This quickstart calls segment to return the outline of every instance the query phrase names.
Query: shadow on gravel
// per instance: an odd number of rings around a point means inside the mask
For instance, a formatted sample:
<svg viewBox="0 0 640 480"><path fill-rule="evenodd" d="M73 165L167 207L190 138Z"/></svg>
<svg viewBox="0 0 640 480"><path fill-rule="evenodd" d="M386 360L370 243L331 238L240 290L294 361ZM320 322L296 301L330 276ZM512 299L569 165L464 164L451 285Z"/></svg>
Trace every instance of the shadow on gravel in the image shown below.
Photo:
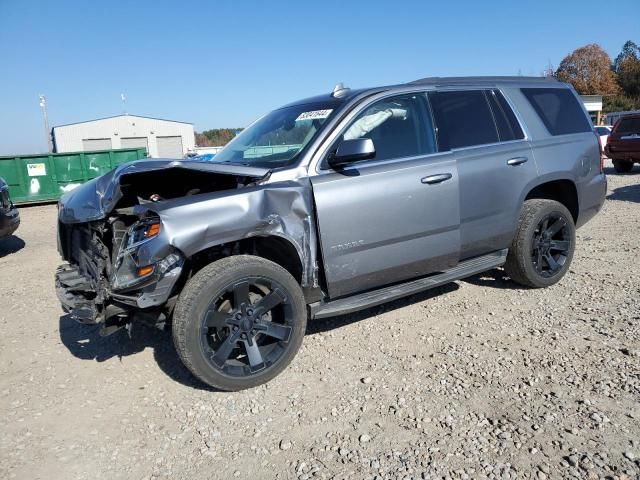
<svg viewBox="0 0 640 480"><path fill-rule="evenodd" d="M160 369L172 379L186 386L200 390L217 391L198 380L184 367L175 350L169 334L142 323L135 324L130 338L125 328L105 338L99 335L99 327L79 324L68 315L62 315L59 321L59 329L61 341L75 357L84 360L94 360L98 362L103 362L115 357L121 358L141 352L147 348L153 348L154 357Z"/></svg>
<svg viewBox="0 0 640 480"><path fill-rule="evenodd" d="M170 334L141 323L135 324L130 337L125 328L107 337L100 337L98 326L83 325L73 320L69 314L60 316L59 323L60 340L77 359L103 362L116 357L120 358L139 353L148 348L153 348L154 357L161 370L173 380L191 388L213 392L217 391L196 379L182 364L173 346ZM307 326L306 334L310 335L335 329L416 303L425 301L440 295L453 292L459 288L459 284L451 283L437 288L351 314L310 321Z"/></svg>
<svg viewBox="0 0 640 480"><path fill-rule="evenodd" d="M612 191L606 198L609 200L627 201L630 202L640 203L640 184L635 184L617 188Z"/></svg>
<svg viewBox="0 0 640 480"><path fill-rule="evenodd" d="M603 172L608 176L627 176L640 174L640 169L636 166L638 165L634 165L634 167L631 172L624 173L620 173L616 172L615 168L611 167L604 167Z"/></svg>
<svg viewBox="0 0 640 480"><path fill-rule="evenodd" d="M460 286L456 283L451 283L429 290L407 297L403 298L361 311L349 314L321 319L316 319L308 322L307 327L306 334L311 335L343 327L350 324L371 318L384 313L406 307L412 304L422 302L443 294L450 293L457 290Z"/></svg>
<svg viewBox="0 0 640 480"><path fill-rule="evenodd" d="M25 242L20 238L14 235L12 235L6 238L0 239L0 258L1 258L7 255L15 253L25 247Z"/></svg>
<svg viewBox="0 0 640 480"><path fill-rule="evenodd" d="M502 289L523 289L527 288L514 282L506 275L502 269L493 269L461 280L461 281L475 285L484 287L488 287Z"/></svg>

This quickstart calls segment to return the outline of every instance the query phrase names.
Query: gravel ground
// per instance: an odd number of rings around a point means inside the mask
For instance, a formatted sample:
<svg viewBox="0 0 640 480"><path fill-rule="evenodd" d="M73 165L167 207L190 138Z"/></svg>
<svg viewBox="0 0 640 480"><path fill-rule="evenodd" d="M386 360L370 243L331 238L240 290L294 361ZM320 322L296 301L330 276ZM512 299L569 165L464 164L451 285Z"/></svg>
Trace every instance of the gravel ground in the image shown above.
<svg viewBox="0 0 640 480"><path fill-rule="evenodd" d="M53 290L53 271L59 262L55 242L55 205L24 208L18 236L0 242L0 471L0 478L145 479L234 478L394 478L640 478L640 265L634 256L640 245L640 166L632 174L621 176L609 169L609 193L603 212L578 232L578 246L570 272L560 284L545 290L520 289L497 270L354 315L312 322L301 350L290 368L268 385L240 393L213 393L192 378L179 362L168 333L143 326L102 339L95 328L78 325L62 314Z"/></svg>

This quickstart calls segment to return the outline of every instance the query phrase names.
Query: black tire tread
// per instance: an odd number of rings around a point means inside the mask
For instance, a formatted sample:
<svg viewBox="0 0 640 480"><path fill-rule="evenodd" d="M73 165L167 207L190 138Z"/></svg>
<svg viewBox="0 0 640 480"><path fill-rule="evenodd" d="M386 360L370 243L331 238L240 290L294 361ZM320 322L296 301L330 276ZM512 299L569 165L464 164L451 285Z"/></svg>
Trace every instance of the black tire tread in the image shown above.
<svg viewBox="0 0 640 480"><path fill-rule="evenodd" d="M530 262L529 241L529 228L532 223L536 222L536 218L541 210L548 208L550 206L561 211L568 219L573 220L572 216L566 207L557 201L545 199L529 199L524 202L520 215L517 230L505 262L504 269L508 276L515 282L528 287L535 288L550 286L550 284L543 284L539 278L535 278L527 272L527 262ZM555 281L559 281L560 277Z"/></svg>
<svg viewBox="0 0 640 480"><path fill-rule="evenodd" d="M214 382L204 377L194 363L193 356L198 354L188 347L187 334L187 329L191 320L189 313L201 292L208 284L233 273L240 268L254 267L271 269L288 278L290 283L288 293L293 294L302 311L306 313L306 304L300 287L297 282L289 272L279 265L263 258L249 255L238 255L228 257L215 261L201 269L187 282L180 295L172 318L172 333L174 345L180 359L189 371L202 382L220 390L239 390L252 387L269 381L287 367L291 359L272 370L268 376L261 377L259 382L249 382L239 388L230 388L228 384ZM299 348L306 331L306 314L294 328L302 331L302 335L292 336L299 343L294 346L294 355Z"/></svg>
<svg viewBox="0 0 640 480"><path fill-rule="evenodd" d="M614 160L612 161L615 171L618 173L627 173L631 172L634 166L634 162L630 160Z"/></svg>

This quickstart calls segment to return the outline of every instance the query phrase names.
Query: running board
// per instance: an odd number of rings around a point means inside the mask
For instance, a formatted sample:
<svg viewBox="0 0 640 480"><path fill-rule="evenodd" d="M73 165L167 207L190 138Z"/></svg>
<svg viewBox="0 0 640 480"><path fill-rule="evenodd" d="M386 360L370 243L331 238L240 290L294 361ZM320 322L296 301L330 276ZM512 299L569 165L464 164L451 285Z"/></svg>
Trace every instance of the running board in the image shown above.
<svg viewBox="0 0 640 480"><path fill-rule="evenodd" d="M438 274L383 288L324 303L320 302L310 305L310 318L324 318L346 314L388 302L445 284L495 268L504 264L506 260L508 249L504 249L489 254L463 261L455 267Z"/></svg>

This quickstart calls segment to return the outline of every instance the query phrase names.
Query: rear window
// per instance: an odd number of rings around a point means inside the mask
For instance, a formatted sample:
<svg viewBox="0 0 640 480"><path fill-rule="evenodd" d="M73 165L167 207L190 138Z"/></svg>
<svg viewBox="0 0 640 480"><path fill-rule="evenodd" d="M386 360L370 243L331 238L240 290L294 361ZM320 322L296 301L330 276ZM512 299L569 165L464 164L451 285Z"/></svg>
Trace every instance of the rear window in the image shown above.
<svg viewBox="0 0 640 480"><path fill-rule="evenodd" d="M543 122L551 135L560 135L592 131L590 121L586 116L577 99L570 90L562 88L522 88L521 90Z"/></svg>
<svg viewBox="0 0 640 480"><path fill-rule="evenodd" d="M640 134L640 118L621 118L619 122L615 129L616 133L621 134L634 134L632 133Z"/></svg>
<svg viewBox="0 0 640 480"><path fill-rule="evenodd" d="M498 135L491 111L483 90L474 91L430 92L429 98L437 129L437 136L439 151L498 142Z"/></svg>

